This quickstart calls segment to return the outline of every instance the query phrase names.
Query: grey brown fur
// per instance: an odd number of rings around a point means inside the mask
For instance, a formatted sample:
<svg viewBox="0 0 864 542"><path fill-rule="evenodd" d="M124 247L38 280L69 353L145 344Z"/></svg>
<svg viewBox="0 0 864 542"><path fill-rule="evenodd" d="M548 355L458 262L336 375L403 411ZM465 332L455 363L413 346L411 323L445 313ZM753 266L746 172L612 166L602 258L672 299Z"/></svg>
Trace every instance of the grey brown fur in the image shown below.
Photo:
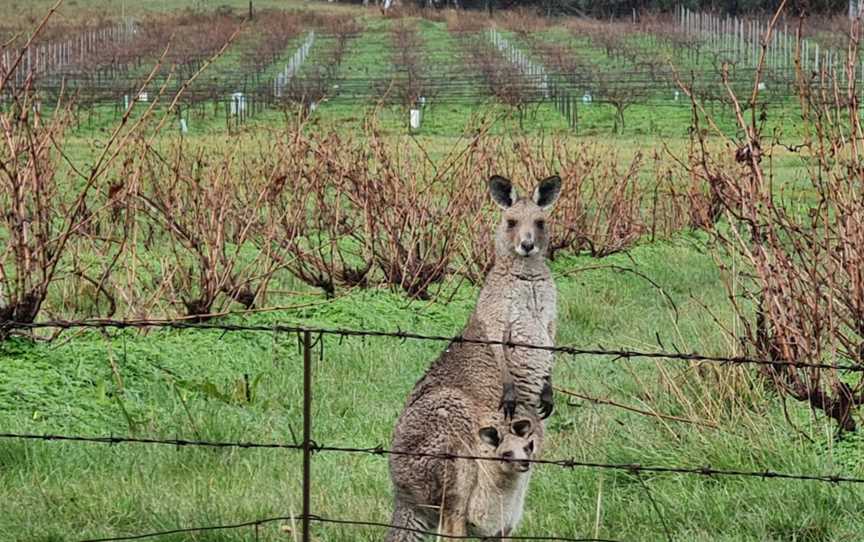
<svg viewBox="0 0 864 542"><path fill-rule="evenodd" d="M530 478L530 464L523 460L533 458L542 446L543 426L538 418L515 418L509 424L498 410L485 410L456 390L439 390L420 397L402 417L402 430L393 441L393 449L422 451L422 453L507 459L507 462L410 456L391 456L391 471L396 487L396 498L392 524L415 530L391 529L386 542L420 542L426 537L417 531L436 532L457 536L509 536L519 523ZM494 442L487 437L491 433L495 435ZM518 429L526 424L528 429Z"/></svg>
<svg viewBox="0 0 864 542"><path fill-rule="evenodd" d="M476 461L477 472L476 481L468 498L467 529L469 535L486 537L495 536L508 537L519 524L524 508L524 501L530 479L530 462L541 447L543 426L538 419L515 419L509 425L503 424L501 432L495 427L486 427L480 430L481 439L486 447L481 447L481 455L508 460L504 462Z"/></svg>
<svg viewBox="0 0 864 542"><path fill-rule="evenodd" d="M453 343L442 353L412 391L394 432L393 449L400 450L477 456L484 448L478 432L485 426L506 427L506 418L537 420L532 426L538 443L542 440L542 422L537 419L551 413L551 375L553 359L550 351L466 343ZM552 177L541 182L529 198L520 198L508 180L495 176L489 182L490 193L503 212L495 237L496 260L482 288L475 308L462 334L467 339L494 340L549 346L554 346L556 310L556 288L544 259L548 243L548 212L560 192L560 178ZM442 534L460 535L468 532L471 492L477 480L477 461L441 459L394 455L389 460L395 495L394 525L428 531L438 528ZM424 539L392 528L387 541L404 542ZM516 499L519 509L514 524L505 527L511 531L521 516L521 499ZM521 493L527 486L527 475Z"/></svg>

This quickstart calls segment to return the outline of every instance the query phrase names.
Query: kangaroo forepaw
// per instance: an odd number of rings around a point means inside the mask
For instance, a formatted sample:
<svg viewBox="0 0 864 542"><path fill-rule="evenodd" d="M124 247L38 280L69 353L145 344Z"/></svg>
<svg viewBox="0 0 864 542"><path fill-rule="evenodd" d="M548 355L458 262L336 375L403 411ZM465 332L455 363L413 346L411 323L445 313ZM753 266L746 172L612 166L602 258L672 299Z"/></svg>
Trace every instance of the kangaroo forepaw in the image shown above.
<svg viewBox="0 0 864 542"><path fill-rule="evenodd" d="M548 418L552 413L554 409L554 405L553 388L551 382L551 377L546 377L540 396L540 405L539 409L542 420Z"/></svg>
<svg viewBox="0 0 864 542"><path fill-rule="evenodd" d="M505 419L511 419L515 413L517 402L517 397L516 388L514 383L507 383L503 386L503 390L499 406L499 409L503 409Z"/></svg>

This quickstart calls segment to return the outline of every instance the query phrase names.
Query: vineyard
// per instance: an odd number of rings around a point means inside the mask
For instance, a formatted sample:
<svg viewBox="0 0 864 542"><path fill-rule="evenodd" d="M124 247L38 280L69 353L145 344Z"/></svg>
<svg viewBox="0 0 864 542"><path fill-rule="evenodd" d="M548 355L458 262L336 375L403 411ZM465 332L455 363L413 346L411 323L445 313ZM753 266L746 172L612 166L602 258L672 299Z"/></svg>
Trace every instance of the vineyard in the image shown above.
<svg viewBox="0 0 864 542"><path fill-rule="evenodd" d="M389 126L430 134L452 131L452 126L464 125L478 108L497 110L518 120L522 128L625 133L629 116L635 116L629 134L669 133L672 119L686 120L691 104L679 87L686 83L703 102L720 111L729 100L722 90L722 65L737 91L748 89L754 79L764 21L723 19L681 10L672 15L646 17L636 22L595 22L578 19L555 25L526 11L488 20L482 16L466 18L455 12L437 12L426 18L359 19L349 14L261 10L250 20L243 11L227 8L221 11L138 16L118 21L54 25L38 35L13 70L13 57L23 38L17 35L0 57L0 66L11 73L6 92L26 85L37 92L38 105L55 103L61 96L74 97L77 128L118 120L131 105L142 105L158 95L173 96L184 86L183 96L174 107L185 131L222 126L229 130L262 113L266 124L286 111L313 111L324 120L359 118L367 108L386 107ZM787 110L795 108L795 22L785 18L765 50L770 61L762 74L761 107L771 110L771 123L791 131ZM801 70L818 75L809 82L815 92L830 85L824 74L845 72L840 64L844 54L841 22L828 22L829 28L801 39ZM418 110L415 127L411 128L409 111ZM187 87L186 82L206 65L206 70ZM207 61L224 48L212 65Z"/></svg>
<svg viewBox="0 0 864 542"><path fill-rule="evenodd" d="M855 540L862 529L864 362L864 209L860 195L864 168L859 103L864 73L857 22L844 17L801 18L791 7L760 16L734 17L679 8L614 20L545 16L527 11L476 12L269 2L168 0L141 6L83 0L24 10L0 25L0 496L0 540L109 540L146 536L166 540L381 540L393 507L386 463L393 426L410 388L448 344L456 343L494 258L494 230L501 219L485 186L491 174L505 175L527 194L539 179L560 174L564 187L548 222L549 262L559 293L554 412L528 496L520 536L566 540Z"/></svg>

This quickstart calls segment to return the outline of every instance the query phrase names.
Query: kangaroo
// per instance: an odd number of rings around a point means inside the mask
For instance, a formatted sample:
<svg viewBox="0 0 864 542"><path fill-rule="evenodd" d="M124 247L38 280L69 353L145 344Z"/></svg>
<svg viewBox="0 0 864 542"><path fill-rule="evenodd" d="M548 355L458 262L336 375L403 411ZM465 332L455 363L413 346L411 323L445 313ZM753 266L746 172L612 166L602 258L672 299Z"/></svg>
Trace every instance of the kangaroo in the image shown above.
<svg viewBox="0 0 864 542"><path fill-rule="evenodd" d="M506 537L513 533L521 520L524 507L524 501L530 479L531 461L539 451L543 425L527 418L513 421L503 435L493 426L481 428L479 432L480 439L490 448L480 454L506 460L506 462L478 462L477 482L468 502L467 527L468 535L482 537Z"/></svg>
<svg viewBox="0 0 864 542"><path fill-rule="evenodd" d="M462 334L467 340L492 340L554 347L557 294L555 285L544 258L548 245L548 214L560 194L561 180L556 175L541 181L535 189L531 198L520 197L510 180L494 175L489 182L489 191L493 199L503 211L495 236L495 261L480 292L476 306ZM554 409L551 380L553 357L550 351L516 347L505 363L506 348L466 342L457 342L450 345L415 386L408 399L408 405L431 389L450 387L463 390L480 404L489 405L496 402L510 418L516 413L517 405L530 415L538 412L544 420Z"/></svg>
<svg viewBox="0 0 864 542"><path fill-rule="evenodd" d="M394 430L393 449L397 451L477 455L480 446L477 442L480 421L503 408L505 419L549 417L554 407L551 388L552 352L544 350L455 341L450 344L414 387ZM547 214L560 194L561 182L557 175L541 181L530 198L521 198L510 181L494 175L489 182L490 195L503 211L495 236L495 262L487 277L462 336L470 340L492 340L548 346L554 346L556 308L556 290L544 258L548 243ZM440 533L453 535L464 534L467 528L467 502L475 483L471 468L460 464L466 460L433 460L407 455L390 455L390 470L396 496L393 524L410 529L427 530L440 522ZM395 542L414 539L405 537L406 531L391 530L388 540ZM532 425L536 434L542 435L542 421Z"/></svg>
<svg viewBox="0 0 864 542"><path fill-rule="evenodd" d="M433 531L455 536L499 537L510 535L521 521L525 496L530 478L530 462L542 446L543 424L528 418L515 418L508 424L497 409L484 412L459 390L441 390L421 397L403 419L402 430L394 442L394 450L418 450L431 454L497 458L505 461L418 456L390 456L401 460L391 462L396 494L392 524L386 542L422 542Z"/></svg>

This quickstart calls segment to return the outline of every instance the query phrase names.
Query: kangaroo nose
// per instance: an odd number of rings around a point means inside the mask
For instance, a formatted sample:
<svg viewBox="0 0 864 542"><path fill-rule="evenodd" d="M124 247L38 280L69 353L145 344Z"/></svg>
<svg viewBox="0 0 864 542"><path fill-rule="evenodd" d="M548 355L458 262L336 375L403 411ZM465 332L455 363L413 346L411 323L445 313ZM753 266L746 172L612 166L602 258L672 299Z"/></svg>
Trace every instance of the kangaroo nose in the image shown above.
<svg viewBox="0 0 864 542"><path fill-rule="evenodd" d="M525 253L529 253L533 250L534 246L534 245L533 241L522 241L521 243L521 247Z"/></svg>

